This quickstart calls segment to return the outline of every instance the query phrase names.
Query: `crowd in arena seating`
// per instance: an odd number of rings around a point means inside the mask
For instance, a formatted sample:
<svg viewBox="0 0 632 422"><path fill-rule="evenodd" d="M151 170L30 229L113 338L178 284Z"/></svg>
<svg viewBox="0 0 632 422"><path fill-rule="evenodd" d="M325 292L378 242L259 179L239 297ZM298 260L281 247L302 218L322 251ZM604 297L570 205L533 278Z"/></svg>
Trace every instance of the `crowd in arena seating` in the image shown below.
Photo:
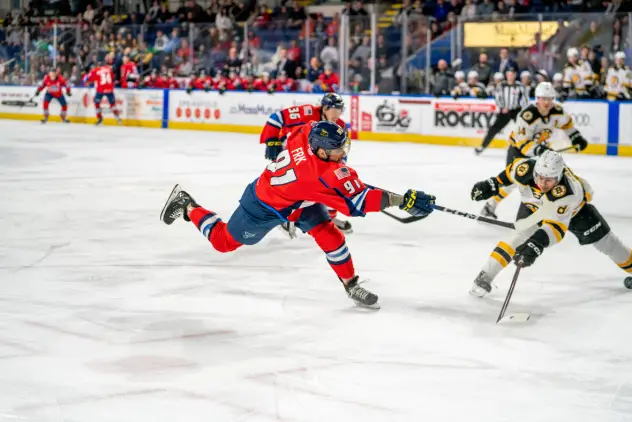
<svg viewBox="0 0 632 422"><path fill-rule="evenodd" d="M194 0L184 0L177 10L170 10L168 4L155 0L147 11L137 10L122 16L113 14L112 8L99 0L79 11L69 6L74 15L46 17L34 6L6 15L0 30L0 84L37 84L55 63L58 70L72 85L81 86L86 73L110 54L114 54L114 68L117 75L125 56L137 63L143 87L161 87L165 80L177 81L180 88L199 89L265 91L269 92L290 91L322 92L343 90L387 93L404 90L409 93L423 93L428 85L432 94L451 95L463 81L454 77L458 70L476 71L480 82L488 88L507 60L526 78L528 73L531 82L540 78L555 79L565 60L564 51L555 51L536 37L532 48L517 50L506 49L469 53L478 57L460 67L450 65L445 59L433 63L432 71L408 69L403 64L427 44L454 28L459 17L464 20L497 19L520 19L522 13L573 12L603 13L611 4L619 2L620 17L608 22L612 27L611 44L581 49L596 76L591 96L600 97L605 90L598 89L617 53L630 49L629 26L625 13L632 8L632 2L583 0L404 0L389 28L380 28L376 35L376 57L372 57L367 5L357 0L345 4L339 14L329 17L309 13L296 1L282 1L273 7L264 1L208 0L204 8ZM349 16L347 57L340 50L341 17L345 15ZM528 59L540 54L551 56L557 67ZM339 70L345 68L347 86L342 86ZM375 66L375 85L371 86L371 69ZM563 94L573 97L573 90L566 89Z"/></svg>

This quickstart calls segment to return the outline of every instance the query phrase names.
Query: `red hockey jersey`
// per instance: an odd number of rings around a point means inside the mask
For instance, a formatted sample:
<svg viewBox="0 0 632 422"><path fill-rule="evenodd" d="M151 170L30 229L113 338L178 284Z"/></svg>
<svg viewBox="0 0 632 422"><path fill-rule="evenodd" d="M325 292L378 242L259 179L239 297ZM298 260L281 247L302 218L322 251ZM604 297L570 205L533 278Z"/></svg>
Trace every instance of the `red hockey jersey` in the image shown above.
<svg viewBox="0 0 632 422"><path fill-rule="evenodd" d="M279 139L288 133L297 126L310 122L324 120L321 110L321 106L306 104L307 105L296 106L284 109L269 116L268 120L265 125L260 137L260 143L266 143L267 139L275 138ZM341 118L334 122L343 128L346 128L346 124Z"/></svg>
<svg viewBox="0 0 632 422"><path fill-rule="evenodd" d="M112 70L111 66L105 65L92 69L86 78L86 83L95 83L97 93L114 93L114 83L115 79L113 70Z"/></svg>
<svg viewBox="0 0 632 422"><path fill-rule="evenodd" d="M343 163L322 160L313 153L308 142L308 136L315 122L294 129L287 138L287 149L280 153L277 160L269 164L256 183L255 192L258 199L287 218L294 210L319 203L335 209L349 216L364 216L369 212L379 212L381 207L382 191L366 186L359 178L355 170Z"/></svg>
<svg viewBox="0 0 632 422"><path fill-rule="evenodd" d="M70 93L70 88L68 85L66 79L59 75L55 79L51 79L48 74L46 75L37 90L38 93L46 89L48 93L52 96L57 98L63 96L63 88L66 88L67 93Z"/></svg>
<svg viewBox="0 0 632 422"><path fill-rule="evenodd" d="M120 66L120 80L122 88L135 88L139 82L140 76L138 72L137 67L135 63L131 61Z"/></svg>

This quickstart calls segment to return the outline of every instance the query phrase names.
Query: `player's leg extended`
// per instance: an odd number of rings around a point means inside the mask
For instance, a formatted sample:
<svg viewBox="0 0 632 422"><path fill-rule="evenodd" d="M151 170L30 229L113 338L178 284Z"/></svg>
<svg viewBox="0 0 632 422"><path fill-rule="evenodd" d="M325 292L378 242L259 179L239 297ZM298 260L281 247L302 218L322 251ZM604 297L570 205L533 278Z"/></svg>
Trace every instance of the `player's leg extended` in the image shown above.
<svg viewBox="0 0 632 422"><path fill-rule="evenodd" d="M103 120L102 112L101 107L101 102L103 97L103 93L96 93L94 99L95 108L97 120L96 125L98 125L102 124Z"/></svg>
<svg viewBox="0 0 632 422"><path fill-rule="evenodd" d="M516 247L520 245L530 237L539 227L534 226L529 229L521 232L515 233L514 236L505 241L500 241L491 253L474 282L474 283L469 293L475 296L482 297L491 291L492 287L492 282L499 273L512 262ZM533 213L521 202L518 217L519 220L527 217Z"/></svg>
<svg viewBox="0 0 632 422"><path fill-rule="evenodd" d="M569 230L578 238L580 245L587 245L591 244L598 250L609 257L618 266L628 274L632 276L632 250L621 242L621 240L613 233L612 233L608 224L596 208L591 204L586 204L573 218L569 226Z"/></svg>
<svg viewBox="0 0 632 422"><path fill-rule="evenodd" d="M296 212L300 214L296 222L296 226L313 237L317 244L325 254L329 264L343 284L350 298L359 305L374 308L379 308L377 296L360 286L359 278L355 273L352 257L346 243L344 235L333 223L325 206L321 204L316 204Z"/></svg>
<svg viewBox="0 0 632 422"><path fill-rule="evenodd" d="M48 121L49 115L49 104L53 97L50 93L47 92L44 97L43 102L43 118L40 122L45 123Z"/></svg>
<svg viewBox="0 0 632 422"><path fill-rule="evenodd" d="M119 116L119 111L116 105L115 97L113 93L105 94L108 101L111 110L116 120L118 125L122 124L122 120Z"/></svg>
<svg viewBox="0 0 632 422"><path fill-rule="evenodd" d="M62 94L61 96L57 98L61 106L61 111L60 115L62 122L67 123L69 123L66 116L67 116L67 103L64 95Z"/></svg>

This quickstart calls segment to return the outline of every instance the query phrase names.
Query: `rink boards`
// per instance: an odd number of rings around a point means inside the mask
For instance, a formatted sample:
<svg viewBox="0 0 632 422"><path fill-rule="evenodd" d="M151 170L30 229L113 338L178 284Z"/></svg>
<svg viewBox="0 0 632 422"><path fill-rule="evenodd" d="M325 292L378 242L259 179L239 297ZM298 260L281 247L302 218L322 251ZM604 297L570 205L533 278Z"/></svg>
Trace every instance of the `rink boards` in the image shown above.
<svg viewBox="0 0 632 422"><path fill-rule="evenodd" d="M410 142L474 147L479 145L489 126L493 123L498 110L493 100L438 98L422 96L343 95L346 105L342 118L349 123L351 138L363 140ZM221 95L217 92L196 91L188 94L183 90L116 90L117 106L126 125L132 126L219 131L259 134L269 115L284 108L306 104L318 104L323 94L229 92ZM575 124L590 144L586 152L596 154L632 156L632 104L590 100L565 102L564 107L573 117ZM34 98L35 87L1 86L0 91L0 118L30 120L41 119L44 93ZM68 114L72 122L96 123L93 103L94 89L74 88L72 97L68 98ZM556 148L569 145L567 136L560 132L552 135L552 143ZM492 147L505 147L510 124L492 143ZM50 106L51 121L59 121L60 105L54 100ZM106 124L115 124L105 101L102 105Z"/></svg>

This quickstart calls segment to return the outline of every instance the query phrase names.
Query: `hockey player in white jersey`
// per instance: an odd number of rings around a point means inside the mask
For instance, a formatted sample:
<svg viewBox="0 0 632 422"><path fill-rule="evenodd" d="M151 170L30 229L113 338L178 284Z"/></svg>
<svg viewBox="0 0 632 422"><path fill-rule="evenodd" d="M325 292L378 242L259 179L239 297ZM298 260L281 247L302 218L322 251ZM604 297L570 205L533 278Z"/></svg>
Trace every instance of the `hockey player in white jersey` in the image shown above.
<svg viewBox="0 0 632 422"><path fill-rule="evenodd" d="M588 144L579 131L575 128L572 117L565 111L562 105L554 101L557 93L550 82L542 82L537 86L535 95L536 99L535 104L529 104L519 113L514 126L509 136L509 146L507 155L506 164L511 164L515 159L536 157L551 149L550 139L555 130L561 130L569 137L573 146L580 151L585 149ZM489 199L481 211L481 215L491 218L496 218L496 207L511 191L515 187L509 186L498 191L496 195Z"/></svg>
<svg viewBox="0 0 632 422"><path fill-rule="evenodd" d="M574 234L581 245L591 245L612 259L619 267L632 276L632 250L618 239L595 207L591 203L593 191L587 181L577 176L566 166L560 153L548 150L538 157L516 160L497 176L477 183L472 188L471 199L478 201L489 198L508 186L517 185L521 196L521 202L516 224L517 232L511 237L498 243L475 280L470 293L481 298L492 290L492 280L512 261L528 268L548 248L560 242L568 231ZM625 281L626 287L632 282L632 277L627 277Z"/></svg>
<svg viewBox="0 0 632 422"><path fill-rule="evenodd" d="M589 98L591 95L590 91L593 87L594 78L594 74L588 61L582 61L579 57L579 51L575 48L569 48L567 51L567 62L564 66L563 73L563 85L568 97L573 98Z"/></svg>
<svg viewBox="0 0 632 422"><path fill-rule="evenodd" d="M606 80L606 91L608 101L627 100L632 99L632 70L624 64L626 56L624 52L617 52L615 55L615 64L608 69Z"/></svg>

